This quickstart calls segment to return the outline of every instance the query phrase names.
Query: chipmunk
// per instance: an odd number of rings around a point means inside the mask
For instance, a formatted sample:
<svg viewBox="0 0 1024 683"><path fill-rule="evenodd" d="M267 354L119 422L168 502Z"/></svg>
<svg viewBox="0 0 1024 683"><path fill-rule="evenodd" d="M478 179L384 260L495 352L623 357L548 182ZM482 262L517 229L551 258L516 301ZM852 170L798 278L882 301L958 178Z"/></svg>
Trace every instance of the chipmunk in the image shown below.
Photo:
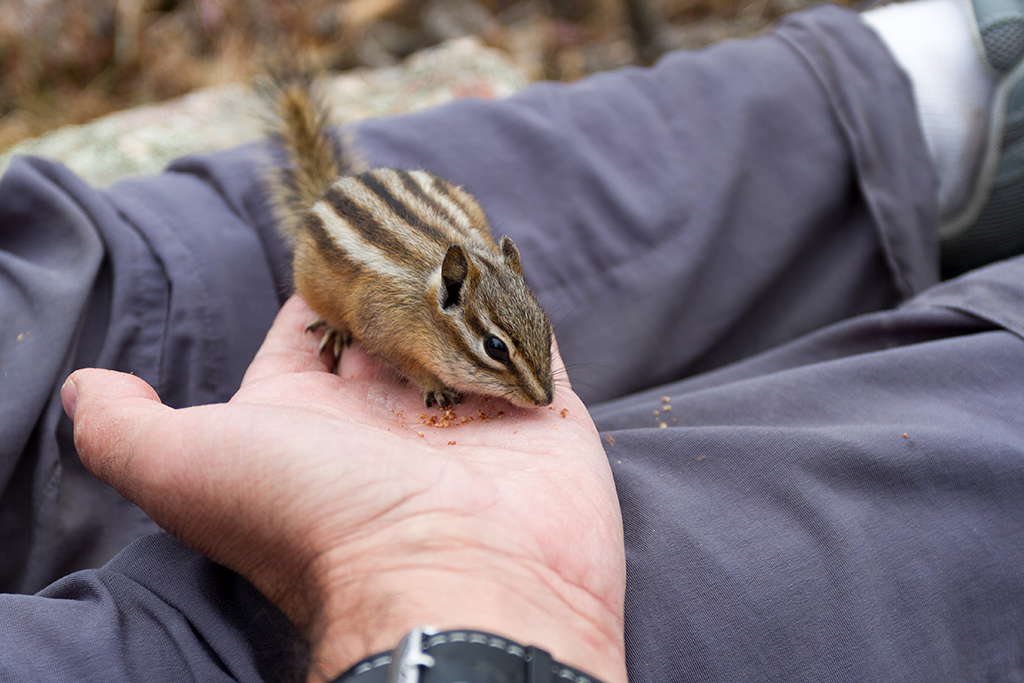
<svg viewBox="0 0 1024 683"><path fill-rule="evenodd" d="M271 97L274 117L272 136L285 151L287 162L274 165L269 174L270 193L280 228L293 250L294 287L319 317L307 330L326 328L319 350L332 344L336 361L349 341L354 339L372 356L387 362L423 391L424 404L447 408L460 402L463 392L499 397L521 407L546 406L553 400L550 322L523 279L520 255L513 241L505 235L496 245L482 207L470 193L426 170L369 169L328 132L329 113L314 93L311 77L278 79Z"/></svg>

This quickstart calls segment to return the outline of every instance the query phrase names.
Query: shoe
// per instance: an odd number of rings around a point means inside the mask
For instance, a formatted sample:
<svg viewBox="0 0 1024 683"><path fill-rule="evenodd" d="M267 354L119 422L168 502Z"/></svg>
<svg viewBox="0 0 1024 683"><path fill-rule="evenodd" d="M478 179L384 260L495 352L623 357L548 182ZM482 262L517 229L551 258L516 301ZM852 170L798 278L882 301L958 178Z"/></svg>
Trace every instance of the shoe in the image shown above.
<svg viewBox="0 0 1024 683"><path fill-rule="evenodd" d="M963 0L967 10L976 20L973 29L980 54L992 69L997 83L990 113L985 147L974 186L964 206L955 215L942 219L939 230L943 278L948 278L993 261L1024 253L1024 58L1024 0Z"/></svg>

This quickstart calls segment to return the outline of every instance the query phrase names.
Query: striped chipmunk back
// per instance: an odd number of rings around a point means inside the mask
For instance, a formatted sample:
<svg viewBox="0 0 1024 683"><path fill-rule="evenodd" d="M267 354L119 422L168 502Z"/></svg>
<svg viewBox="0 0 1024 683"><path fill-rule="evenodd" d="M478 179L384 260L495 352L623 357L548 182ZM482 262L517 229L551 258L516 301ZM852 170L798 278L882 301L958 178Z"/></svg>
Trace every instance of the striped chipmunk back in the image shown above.
<svg viewBox="0 0 1024 683"><path fill-rule="evenodd" d="M390 364L423 391L425 405L447 407L460 401L463 393L503 398L521 407L544 406L553 400L550 322L523 279L519 251L508 236L494 242L483 210L471 194L436 175L422 170L366 169L328 129L329 115L313 91L310 78L279 81L271 102L275 121L272 136L285 155L268 173L269 192L282 233L293 247L294 287L320 317L309 329L326 328L320 349L333 343L336 359L349 339L357 341L368 353Z"/></svg>

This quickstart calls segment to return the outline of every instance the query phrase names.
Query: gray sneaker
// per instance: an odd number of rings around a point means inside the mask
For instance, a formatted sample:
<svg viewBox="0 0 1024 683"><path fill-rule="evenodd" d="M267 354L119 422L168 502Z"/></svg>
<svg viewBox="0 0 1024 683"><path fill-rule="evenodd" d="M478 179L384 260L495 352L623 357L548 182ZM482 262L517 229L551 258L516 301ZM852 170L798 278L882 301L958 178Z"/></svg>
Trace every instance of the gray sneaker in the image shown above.
<svg viewBox="0 0 1024 683"><path fill-rule="evenodd" d="M964 207L954 215L944 219L939 228L943 277L950 277L992 261L1024 253L1024 58L1024 0L962 0L977 22L974 28L975 42L986 63L991 67L997 83L989 120L986 145L975 184Z"/></svg>

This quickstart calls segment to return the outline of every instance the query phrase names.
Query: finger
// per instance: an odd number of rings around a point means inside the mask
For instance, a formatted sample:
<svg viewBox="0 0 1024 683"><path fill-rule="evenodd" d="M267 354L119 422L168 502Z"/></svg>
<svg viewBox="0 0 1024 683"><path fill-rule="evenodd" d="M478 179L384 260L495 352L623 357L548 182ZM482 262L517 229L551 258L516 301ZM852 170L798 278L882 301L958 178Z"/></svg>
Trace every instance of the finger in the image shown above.
<svg viewBox="0 0 1024 683"><path fill-rule="evenodd" d="M86 369L77 371L67 379L61 390L61 398L66 411L74 423L74 441L82 462L90 472L113 487L130 500L137 501L134 470L138 463L133 461L140 435L148 433L150 424L172 410L162 404L156 392L143 380L135 376L108 370Z"/></svg>
<svg viewBox="0 0 1024 683"><path fill-rule="evenodd" d="M297 509L305 500L299 493L309 489L308 480L295 482L283 473L294 459L280 456L281 447L287 451L289 440L258 438L248 443L245 438L267 422L264 414L222 404L175 410L163 405L152 388L139 378L110 371L89 369L75 372L62 386L62 400L73 415L76 447L86 468L144 511L161 527L199 552L247 576L295 620L304 616L303 604L294 602L301 586L294 585L307 559L289 551L288 540L301 536L289 523L303 516L290 514L287 507L269 505L268 501L294 501ZM327 452L330 447L320 442L307 452ZM257 572L268 556L278 563ZM242 421L229 419L242 411Z"/></svg>
<svg viewBox="0 0 1024 683"><path fill-rule="evenodd" d="M81 460L89 471L147 512L160 526L180 536L188 543L195 538L188 526L202 526L200 520L217 518L215 511L224 492L216 489L226 480L243 479L249 474L236 449L225 447L238 434L224 412L231 409L225 404L178 410L163 405L156 393L146 382L134 376L106 370L87 369L74 372L62 388L62 400L73 407L74 439ZM241 491L251 491L252 485L238 486ZM246 430L253 428L251 417Z"/></svg>
<svg viewBox="0 0 1024 683"><path fill-rule="evenodd" d="M280 310L264 341L243 378L242 386L257 381L281 374L332 370L326 359L328 354L321 354L318 346L320 336L309 332L308 328L316 319L316 315L300 296L294 295L285 302Z"/></svg>

